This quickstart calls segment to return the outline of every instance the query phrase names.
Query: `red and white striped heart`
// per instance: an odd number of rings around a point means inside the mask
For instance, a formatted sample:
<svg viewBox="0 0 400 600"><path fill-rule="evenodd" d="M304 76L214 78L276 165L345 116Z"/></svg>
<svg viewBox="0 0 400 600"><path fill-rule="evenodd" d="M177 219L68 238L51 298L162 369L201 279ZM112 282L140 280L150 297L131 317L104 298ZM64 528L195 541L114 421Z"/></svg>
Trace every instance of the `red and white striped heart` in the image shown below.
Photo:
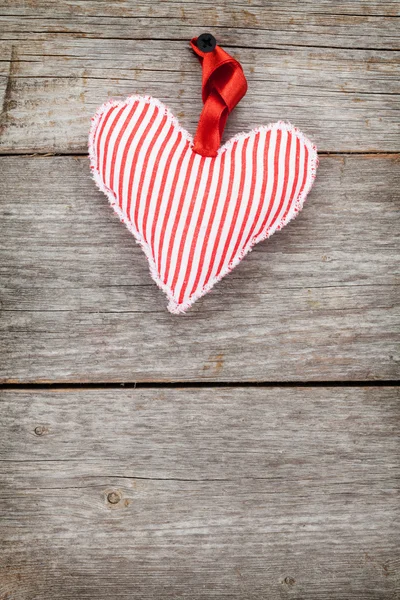
<svg viewBox="0 0 400 600"><path fill-rule="evenodd" d="M317 150L304 135L288 124L281 122L236 136L220 148L216 157L205 157L193 152L193 140L161 102L149 97L132 96L124 101L112 101L102 106L93 118L89 141L89 150L93 175L99 187L108 197L113 208L141 245L149 261L152 277L169 298L169 311L176 313L183 312L235 267L253 246L283 227L300 211L314 180L317 164Z"/></svg>

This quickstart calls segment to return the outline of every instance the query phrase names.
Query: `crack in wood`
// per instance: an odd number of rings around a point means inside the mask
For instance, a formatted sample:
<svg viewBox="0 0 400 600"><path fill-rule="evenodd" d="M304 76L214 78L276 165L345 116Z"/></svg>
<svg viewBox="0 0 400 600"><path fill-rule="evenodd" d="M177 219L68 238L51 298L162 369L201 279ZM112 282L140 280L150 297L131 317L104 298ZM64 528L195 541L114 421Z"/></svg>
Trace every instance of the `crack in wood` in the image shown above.
<svg viewBox="0 0 400 600"><path fill-rule="evenodd" d="M7 76L7 81L5 90L3 100L0 116L0 135L7 118L7 114L10 106L12 94L13 82L13 77L15 69L14 66L17 54L16 46L12 44L11 51L9 61L9 67Z"/></svg>

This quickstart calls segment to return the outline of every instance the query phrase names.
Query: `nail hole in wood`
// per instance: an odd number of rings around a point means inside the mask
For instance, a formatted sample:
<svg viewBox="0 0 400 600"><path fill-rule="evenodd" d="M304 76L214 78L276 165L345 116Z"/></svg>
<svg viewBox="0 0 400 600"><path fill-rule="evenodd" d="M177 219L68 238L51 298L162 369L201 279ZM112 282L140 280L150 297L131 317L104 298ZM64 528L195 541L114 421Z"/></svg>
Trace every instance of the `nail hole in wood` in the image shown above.
<svg viewBox="0 0 400 600"><path fill-rule="evenodd" d="M121 499L121 495L117 492L113 491L114 492L110 492L107 496L107 499L110 504L115 504L119 503Z"/></svg>
<svg viewBox="0 0 400 600"><path fill-rule="evenodd" d="M40 436L44 435L47 431L47 430L44 426L40 425L40 426L35 427L34 431L35 435Z"/></svg>

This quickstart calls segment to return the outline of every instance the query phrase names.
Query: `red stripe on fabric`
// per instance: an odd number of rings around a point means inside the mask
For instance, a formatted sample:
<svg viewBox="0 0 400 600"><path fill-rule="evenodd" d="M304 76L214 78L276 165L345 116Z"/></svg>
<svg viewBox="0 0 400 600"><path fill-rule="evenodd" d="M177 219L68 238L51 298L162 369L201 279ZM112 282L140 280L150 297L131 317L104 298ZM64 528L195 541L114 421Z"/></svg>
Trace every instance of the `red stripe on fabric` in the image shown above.
<svg viewBox="0 0 400 600"><path fill-rule="evenodd" d="M184 298L192 269L194 254L199 233L202 222L204 217L204 213L207 202L209 195L210 190L216 161L215 162L215 158L211 163L205 190L201 206L199 212L191 246L190 250L185 274L179 298L179 304L182 303L183 299Z"/></svg>
<svg viewBox="0 0 400 600"><path fill-rule="evenodd" d="M190 295L191 297L197 288L202 272L209 239L214 222L215 216L219 201L222 184L223 180L225 160L226 156L226 151L222 155L218 180L217 187L213 204L211 213L209 219L206 233L202 247L200 257L196 278L191 290Z"/></svg>
<svg viewBox="0 0 400 600"><path fill-rule="evenodd" d="M294 200L296 202L303 192L306 184L308 171L308 150L306 146L304 147L305 153L304 160L303 177L302 181L301 188L298 195ZM282 221L284 221L292 205L292 198L282 218Z"/></svg>
<svg viewBox="0 0 400 600"><path fill-rule="evenodd" d="M226 257L232 238L234 229L236 225L238 214L240 209L240 205L243 197L244 185L246 174L246 155L249 139L250 138L246 138L242 147L241 154L241 171L239 189L234 211L231 222L227 238L226 239L223 251L216 273L217 277L220 272L222 268L225 261ZM221 225L224 225L225 218Z"/></svg>
<svg viewBox="0 0 400 600"><path fill-rule="evenodd" d="M182 208L185 198L194 162L196 155L194 152L191 152L182 190L179 201L175 218L171 231L167 254L166 257L166 266L164 278L165 282L168 282L169 274L171 263L171 257L177 229L179 224ZM175 264L175 269L177 269L179 265Z"/></svg>
<svg viewBox="0 0 400 600"><path fill-rule="evenodd" d="M141 200L141 198L144 180L147 170L150 155L152 151L155 144L159 137L167 119L167 115L164 115L154 135L146 152L140 178L137 194L137 201L135 207L135 222L138 223L138 217ZM150 175L152 181L154 177L154 168Z"/></svg>
<svg viewBox="0 0 400 600"><path fill-rule="evenodd" d="M271 198L267 212L261 227L255 237L257 238L264 229L268 220L274 204L277 189L279 174L279 159L280 147L282 132L278 129L275 149L274 162L274 171L273 175L274 179L273 188L271 195Z"/></svg>
<svg viewBox="0 0 400 600"><path fill-rule="evenodd" d="M156 179L161 158L166 146L170 139L174 130L174 126L171 125L165 138L160 147L157 155L155 161L151 179L146 198L145 203L145 210L143 220L143 235L147 242L146 234L149 211L149 207ZM159 194L158 203L162 202L161 201L161 197Z"/></svg>
<svg viewBox="0 0 400 600"><path fill-rule="evenodd" d="M266 138L264 149L263 174L263 181L258 205L255 217L253 221L254 224L251 228L249 232L245 242L243 246L245 248L253 234L255 228L259 219L265 199L265 195L266 191L268 176L268 160L270 139L271 135L271 131L267 131Z"/></svg>
<svg viewBox="0 0 400 600"><path fill-rule="evenodd" d="M130 172L127 195L128 200L127 203L127 210L126 212L131 221L130 212L132 200L132 194L133 182L136 171L137 162L140 151L147 136L158 114L159 109L155 108L151 117L144 131L143 132L135 149L131 165L130 166ZM137 229L136 211L137 205L136 203L135 210L135 218L133 222L136 229Z"/></svg>
<svg viewBox="0 0 400 600"><path fill-rule="evenodd" d="M102 136L106 125L112 113L116 110L117 106L114 106L108 111L105 117L98 134L97 137L96 155L97 161L97 165L98 171L102 170L102 168L99 163L100 151L100 145Z"/></svg>
<svg viewBox="0 0 400 600"><path fill-rule="evenodd" d="M298 138L296 136L296 143L295 166L295 175L289 200L288 206L283 217L283 221L285 219L290 208L293 202L297 186L299 174L300 149L300 142Z"/></svg>
<svg viewBox="0 0 400 600"><path fill-rule="evenodd" d="M256 134L254 142L252 156L252 162L251 164L252 174L249 197L248 200L245 213L244 214L240 231L235 245L228 264L230 264L236 255L236 253L240 244L246 224L247 224L250 215L254 197L254 191L257 179L257 154L260 135Z"/></svg>
<svg viewBox="0 0 400 600"><path fill-rule="evenodd" d="M154 252L154 242L155 230L158 222L159 214L166 182L169 172L172 160L179 145L183 136L180 131L176 140L169 154L165 164L161 182L160 189L158 195L156 207L152 224L152 228L151 235L150 244ZM173 125L171 129L174 129Z"/></svg>
<svg viewBox="0 0 400 600"><path fill-rule="evenodd" d="M303 178L303 182L299 193L299 196L303 193L305 185L306 185L307 177L306 178L307 173L308 161L308 149L306 145L304 148L305 152L304 161Z"/></svg>
<svg viewBox="0 0 400 600"><path fill-rule="evenodd" d="M123 111L125 110L126 106L122 106L118 112L107 134L104 147L103 168L102 174L103 180L106 184L107 186L106 179L106 170L108 150L111 136L118 122Z"/></svg>
<svg viewBox="0 0 400 600"><path fill-rule="evenodd" d="M110 186L109 184L110 189L113 189L114 181L115 164L118 150L122 137L126 130L128 125L136 110L138 103L132 105L132 107L118 135L114 145L112 158L111 162L110 181Z"/></svg>
<svg viewBox="0 0 400 600"><path fill-rule="evenodd" d="M158 252L158 256L157 267L160 273L162 251L164 242L166 227L170 214L172 205L172 201L174 196L182 165L185 155L187 151L188 144L185 144L185 146L178 160L178 161L170 192L167 203L167 207L162 224ZM166 279L163 280L166 282Z"/></svg>
<svg viewBox="0 0 400 600"><path fill-rule="evenodd" d="M209 266L205 280L204 285L208 283L209 278L213 269L217 251L218 249L220 239L220 235L222 231L225 224L226 215L231 197L232 189L234 180L235 162L235 158L237 146L237 142L232 148L229 181L228 189L227 194L224 205L220 223L218 233L214 245Z"/></svg>
<svg viewBox="0 0 400 600"><path fill-rule="evenodd" d="M121 162L118 191L118 197L119 205L122 209L122 205L123 197L122 199L124 177L127 158L131 145L136 134L151 104L146 103L141 113L130 134L127 141L124 149L123 156Z"/></svg>
<svg viewBox="0 0 400 600"><path fill-rule="evenodd" d="M289 169L290 155L292 136L290 133L290 141L286 145L285 159L284 168L284 180L282 188L281 198L278 207L270 224L268 229L272 228L276 221L282 208L286 196L289 174Z"/></svg>
<svg viewBox="0 0 400 600"><path fill-rule="evenodd" d="M185 222L179 247L178 254L176 261L176 266L171 288L174 294L177 281L179 276L183 252L184 246L186 242L188 231L192 217L193 213L193 209L196 202L197 197L202 175L204 169L205 163L205 157L201 157L200 161L199 170L196 176L196 181Z"/></svg>

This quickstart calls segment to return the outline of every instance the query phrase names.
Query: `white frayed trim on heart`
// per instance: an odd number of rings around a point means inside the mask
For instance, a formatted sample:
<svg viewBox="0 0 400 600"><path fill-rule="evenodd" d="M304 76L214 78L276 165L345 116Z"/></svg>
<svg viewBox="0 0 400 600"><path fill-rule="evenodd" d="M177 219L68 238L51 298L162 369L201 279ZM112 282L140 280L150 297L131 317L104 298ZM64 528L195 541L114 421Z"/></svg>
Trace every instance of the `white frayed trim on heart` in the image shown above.
<svg viewBox="0 0 400 600"><path fill-rule="evenodd" d="M167 117L167 121L175 127L193 147L193 139L187 130L181 127L178 120L162 102L150 96L133 95L123 100L110 100L99 107L92 119L88 144L90 163L94 180L99 189L106 195L112 208L134 237L136 241L142 248L148 260L152 278L158 286L166 295L169 301L167 308L171 313L178 314L184 313L201 297L211 290L213 286L234 269L256 244L268 238L274 233L282 228L294 218L302 209L305 201L314 181L318 164L318 158L316 146L298 129L287 122L281 121L254 129L248 132L240 133L234 136L218 149L218 154L225 152L236 142L244 138L250 138L261 132L277 130L288 131L295 135L307 148L310 154L311 168L302 192L284 218L273 226L258 236L251 239L239 255L217 276L212 279L200 290L190 296L189 300L183 303L178 303L171 292L170 288L160 279L152 254L150 247L135 228L130 220L124 215L112 190L106 187L97 168L97 159L94 141L96 131L104 112L115 106L127 106L137 101L143 101L153 106L157 106Z"/></svg>

